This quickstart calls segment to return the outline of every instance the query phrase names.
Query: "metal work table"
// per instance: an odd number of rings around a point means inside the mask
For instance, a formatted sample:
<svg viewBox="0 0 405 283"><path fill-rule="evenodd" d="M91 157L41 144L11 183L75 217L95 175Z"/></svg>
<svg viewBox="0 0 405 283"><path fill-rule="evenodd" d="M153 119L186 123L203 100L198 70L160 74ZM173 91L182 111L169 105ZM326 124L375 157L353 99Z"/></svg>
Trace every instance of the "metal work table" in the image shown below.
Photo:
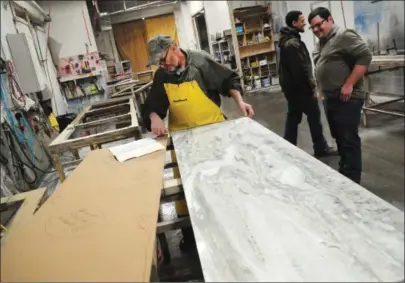
<svg viewBox="0 0 405 283"><path fill-rule="evenodd" d="M404 68L404 55L383 55L381 56L373 56L373 59L368 71L364 78L365 82L366 95L365 102L363 109L363 124L366 128L368 125L368 116L369 112L379 113L388 115L401 117L405 117L404 111L399 111L382 109L381 107L401 101L404 101L404 94L400 97L382 102L376 103L372 100L371 95L378 94L371 91L370 82L370 75L377 73L399 69Z"/></svg>

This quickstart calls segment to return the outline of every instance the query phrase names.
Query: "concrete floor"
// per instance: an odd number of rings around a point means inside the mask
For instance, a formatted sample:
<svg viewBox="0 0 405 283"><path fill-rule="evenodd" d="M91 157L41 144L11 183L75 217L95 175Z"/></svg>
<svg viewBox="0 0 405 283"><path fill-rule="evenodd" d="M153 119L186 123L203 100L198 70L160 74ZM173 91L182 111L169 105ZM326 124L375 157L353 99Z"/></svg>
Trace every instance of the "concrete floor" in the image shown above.
<svg viewBox="0 0 405 283"><path fill-rule="evenodd" d="M369 114L369 128L359 127L363 146L363 162L364 172L362 178L362 186L373 193L404 211L404 119L380 114ZM274 92L258 92L246 95L245 101L253 106L256 113L254 119L261 124L279 135L283 136L286 110L286 102L282 92L276 91ZM167 234L173 262L169 265L161 264L160 269L160 274L162 281L173 281L192 279L203 281L200 264L196 254L184 255L178 250L178 242L181 238L181 231L174 231ZM304 117L299 129L298 147L312 155L312 143L308 125ZM238 108L232 99L225 99L222 107L226 115L230 118L236 118L240 116ZM321 104L322 121L324 126L324 134L329 143L335 147L336 145L331 137L323 109ZM173 204L165 204L161 209L166 219L175 217L175 212ZM330 157L322 161L337 170L339 157ZM398 103L390 108L404 110L404 104Z"/></svg>

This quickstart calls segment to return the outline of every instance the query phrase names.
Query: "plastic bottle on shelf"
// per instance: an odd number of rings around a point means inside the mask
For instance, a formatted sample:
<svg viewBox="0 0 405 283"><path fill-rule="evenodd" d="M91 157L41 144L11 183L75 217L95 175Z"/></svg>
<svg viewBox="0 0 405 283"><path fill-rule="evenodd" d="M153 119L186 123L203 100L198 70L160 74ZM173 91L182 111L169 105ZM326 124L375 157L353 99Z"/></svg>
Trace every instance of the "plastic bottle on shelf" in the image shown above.
<svg viewBox="0 0 405 283"><path fill-rule="evenodd" d="M263 40L263 36L260 31L257 36L257 38L258 42L262 42Z"/></svg>

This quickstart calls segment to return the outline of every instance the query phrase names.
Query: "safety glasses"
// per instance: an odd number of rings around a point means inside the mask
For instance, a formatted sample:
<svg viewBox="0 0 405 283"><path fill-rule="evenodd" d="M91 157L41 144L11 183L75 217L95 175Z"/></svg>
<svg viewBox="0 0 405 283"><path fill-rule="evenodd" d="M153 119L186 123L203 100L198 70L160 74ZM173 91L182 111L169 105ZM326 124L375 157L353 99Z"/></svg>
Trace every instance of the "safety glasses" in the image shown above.
<svg viewBox="0 0 405 283"><path fill-rule="evenodd" d="M312 26L309 27L309 30L314 30L316 28L320 28L322 24L326 21L324 18L323 20L317 23Z"/></svg>

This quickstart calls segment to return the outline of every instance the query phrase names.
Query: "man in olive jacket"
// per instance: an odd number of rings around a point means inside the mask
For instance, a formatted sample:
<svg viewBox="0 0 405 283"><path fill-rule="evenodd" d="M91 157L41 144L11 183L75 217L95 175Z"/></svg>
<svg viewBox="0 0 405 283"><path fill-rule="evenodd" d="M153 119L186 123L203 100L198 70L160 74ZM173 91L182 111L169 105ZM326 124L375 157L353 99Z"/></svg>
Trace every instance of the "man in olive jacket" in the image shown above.
<svg viewBox="0 0 405 283"><path fill-rule="evenodd" d="M301 122L303 113L306 114L313 143L314 155L320 157L337 154L328 145L324 136L321 121L321 115L315 89L315 83L312 71L312 63L307 49L304 42L301 41L300 32L304 32L305 23L305 19L300 11L290 11L286 16L286 20L287 27L283 27L280 31L281 35L279 40L280 56L279 70L280 82L281 87L288 102L288 110L286 120L284 138L292 144L297 145L298 126Z"/></svg>
<svg viewBox="0 0 405 283"><path fill-rule="evenodd" d="M318 90L322 92L324 98L326 113L332 135L336 141L340 157L339 170L345 176L357 183L361 182L362 163L361 140L359 136L358 130L361 118L362 107L364 103L365 93L363 82L363 77L367 70L372 58L372 53L363 40L355 31L348 29L343 29L334 24L334 21L329 10L323 7L319 7L311 12L308 17L313 32L319 39L313 54Z"/></svg>

